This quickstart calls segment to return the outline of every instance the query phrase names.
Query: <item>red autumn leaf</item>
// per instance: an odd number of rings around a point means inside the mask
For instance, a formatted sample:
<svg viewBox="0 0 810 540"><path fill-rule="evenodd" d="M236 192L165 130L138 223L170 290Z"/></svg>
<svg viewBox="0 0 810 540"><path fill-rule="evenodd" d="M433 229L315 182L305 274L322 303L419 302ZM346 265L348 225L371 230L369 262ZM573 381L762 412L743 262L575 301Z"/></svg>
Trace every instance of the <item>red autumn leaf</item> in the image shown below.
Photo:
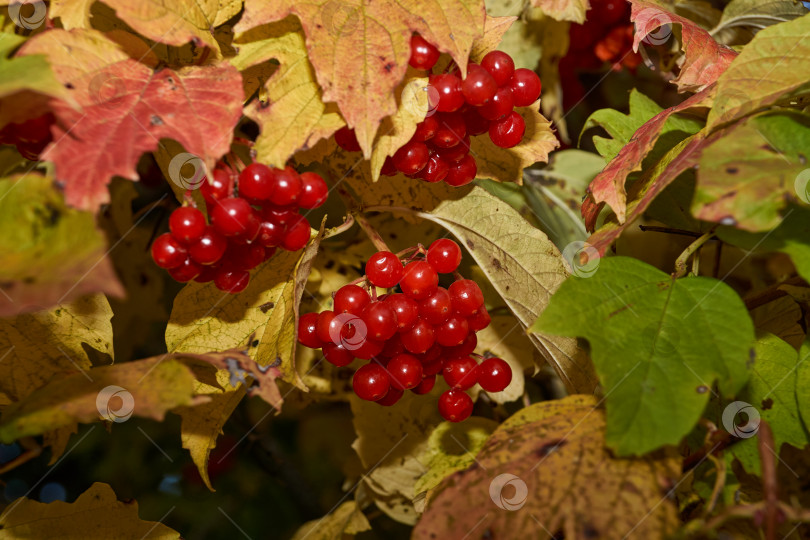
<svg viewBox="0 0 810 540"><path fill-rule="evenodd" d="M234 126L240 118L243 93L240 73L229 64L201 67L189 67L176 71L164 68L158 71L129 57L119 46L96 31L82 30L65 31L57 29L34 36L19 52L23 55L39 54L47 56L57 78L69 89L83 110L78 112L63 104L55 105L57 124L53 129L53 142L44 150L43 159L54 162L57 180L64 186L66 201L69 205L90 210L110 200L106 186L114 175L137 180L136 164L143 153L157 149L161 138L174 139L183 145L186 151L203 159L209 167L230 148Z"/></svg>
<svg viewBox="0 0 810 540"><path fill-rule="evenodd" d="M587 224L591 227L595 224L596 216L603 205L597 203L607 203L615 212L620 224L626 222L626 194L625 183L629 174L640 169L644 158L652 149L659 137L666 121L672 114L684 111L690 108L703 105L712 95L714 90L712 86L692 96L678 105L665 109L651 119L638 129L628 143L623 147L619 153L591 183L589 189L593 204L583 205L581 210Z"/></svg>
<svg viewBox="0 0 810 540"><path fill-rule="evenodd" d="M708 32L690 20L662 9L655 4L645 0L630 0L632 6L631 19L635 24L635 34L633 50L637 52L642 41L655 45L664 44L672 34L672 24L679 24L681 28L681 38L684 57L678 77L672 81L678 86L680 92L693 91L700 91L716 81L738 54L735 51L716 42Z"/></svg>

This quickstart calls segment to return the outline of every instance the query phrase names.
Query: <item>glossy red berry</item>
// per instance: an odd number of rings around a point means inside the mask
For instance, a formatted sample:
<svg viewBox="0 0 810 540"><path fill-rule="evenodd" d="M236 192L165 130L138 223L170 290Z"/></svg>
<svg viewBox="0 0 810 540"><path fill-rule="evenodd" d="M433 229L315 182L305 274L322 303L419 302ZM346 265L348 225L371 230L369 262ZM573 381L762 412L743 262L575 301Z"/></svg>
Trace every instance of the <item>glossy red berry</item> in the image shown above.
<svg viewBox="0 0 810 540"><path fill-rule="evenodd" d="M264 247L255 243L250 244L231 244L228 248L224 257L227 262L235 268L243 270L252 270L265 260L265 251Z"/></svg>
<svg viewBox="0 0 810 540"><path fill-rule="evenodd" d="M316 334L321 341L325 343L333 343L332 334L332 325L336 315L332 310L325 310L318 314L318 319L316 323ZM335 332L339 332L339 327Z"/></svg>
<svg viewBox="0 0 810 540"><path fill-rule="evenodd" d="M322 345L322 351L325 359L331 364L337 367L344 367L352 363L354 359L354 355L341 345L329 342Z"/></svg>
<svg viewBox="0 0 810 540"><path fill-rule="evenodd" d="M361 313L361 317L366 326L368 339L380 341L385 341L392 337L397 331L397 324L396 315L389 305L383 302L374 302L365 306Z"/></svg>
<svg viewBox="0 0 810 540"><path fill-rule="evenodd" d="M288 166L284 169L275 171L275 188L270 195L269 199L274 205L281 206L285 206L296 205L303 190L302 182L298 174L295 170Z"/></svg>
<svg viewBox="0 0 810 540"><path fill-rule="evenodd" d="M475 331L476 332L484 329L491 323L491 317L483 304L475 313L468 317L468 323L471 331Z"/></svg>
<svg viewBox="0 0 810 540"><path fill-rule="evenodd" d="M508 386L512 379L512 373L511 368L508 363L501 359L493 357L485 360L478 367L478 382L483 389L488 392L498 392L502 391Z"/></svg>
<svg viewBox="0 0 810 540"><path fill-rule="evenodd" d="M396 167L393 163L392 159L390 156L385 159L382 167L380 173L382 175L388 176L392 176L396 175L398 171L397 171Z"/></svg>
<svg viewBox="0 0 810 540"><path fill-rule="evenodd" d="M263 221L260 225L259 232L256 241L263 246L273 248L281 245L285 238L286 234L286 228L272 221Z"/></svg>
<svg viewBox="0 0 810 540"><path fill-rule="evenodd" d="M439 58L440 54L437 48L428 42L418 34L414 34L411 38L410 46L411 50L411 55L409 61L409 65L415 69L426 70L431 70Z"/></svg>
<svg viewBox="0 0 810 540"><path fill-rule="evenodd" d="M488 132L489 121L480 114L478 107L470 107L462 113L466 126L467 136L475 136Z"/></svg>
<svg viewBox="0 0 810 540"><path fill-rule="evenodd" d="M433 375L424 377L422 381L415 387L411 389L412 392L419 395L427 394L432 390L435 385L436 377L434 373Z"/></svg>
<svg viewBox="0 0 810 540"><path fill-rule="evenodd" d="M298 330L298 341L303 345L310 348L317 349L323 347L324 343L317 337L317 321L319 316L318 313L313 312L302 315L299 319Z"/></svg>
<svg viewBox="0 0 810 540"><path fill-rule="evenodd" d="M420 301L419 306L419 313L421 318L433 325L443 324L449 318L452 312L452 308L450 296L446 289L442 287L438 287L434 293L425 299Z"/></svg>
<svg viewBox="0 0 810 540"><path fill-rule="evenodd" d="M186 258L186 249L169 233L165 233L156 238L151 247L152 258L159 267L166 269L175 268L183 264Z"/></svg>
<svg viewBox="0 0 810 540"><path fill-rule="evenodd" d="M444 419L453 422L459 422L464 420L469 417L473 409L473 401L464 391L457 389L451 389L444 392L440 397L438 403L438 408L441 415Z"/></svg>
<svg viewBox="0 0 810 540"><path fill-rule="evenodd" d="M238 197L230 197L216 201L211 213L211 221L214 228L222 235L232 237L239 236L251 241L258 233L260 223L257 214L246 200Z"/></svg>
<svg viewBox="0 0 810 540"><path fill-rule="evenodd" d="M436 116L428 116L421 122L417 124L415 132L411 140L422 142L424 142L432 138L435 134L439 126Z"/></svg>
<svg viewBox="0 0 810 540"><path fill-rule="evenodd" d="M226 238L217 232L213 227L207 226L202 234L196 242L190 245L188 249L190 257L197 263L205 265L210 265L214 264L220 260L225 252L228 245Z"/></svg>
<svg viewBox="0 0 810 540"><path fill-rule="evenodd" d="M445 322L435 327L435 338L436 342L443 346L447 347L456 346L462 344L469 332L469 325L465 317L453 313Z"/></svg>
<svg viewBox="0 0 810 540"><path fill-rule="evenodd" d="M376 399L376 403L382 406L391 406L398 402L402 397L404 393L403 390L398 389L392 386L391 386L385 396L377 400Z"/></svg>
<svg viewBox="0 0 810 540"><path fill-rule="evenodd" d="M426 298L435 292L438 286L438 274L428 262L424 261L413 261L406 266L404 270L404 274L400 282L400 287L405 295L415 300L420 300Z"/></svg>
<svg viewBox="0 0 810 540"><path fill-rule="evenodd" d="M176 281L184 283L196 278L202 271L204 267L193 261L190 257L186 257L182 264L168 270L169 275Z"/></svg>
<svg viewBox="0 0 810 540"><path fill-rule="evenodd" d="M244 270L238 270L232 269L226 266L221 267L223 268L219 268L214 279L215 286L222 291L234 294L241 292L247 287L250 279L250 275L248 271Z"/></svg>
<svg viewBox="0 0 810 540"><path fill-rule="evenodd" d="M291 223L287 225L285 234L280 247L288 251L298 251L306 246L310 238L310 226L307 220L302 216L298 215Z"/></svg>
<svg viewBox="0 0 810 540"><path fill-rule="evenodd" d="M472 358L467 356L463 357L451 358L444 363L443 376L445 380L450 387L465 390L470 388L478 382L478 363Z"/></svg>
<svg viewBox="0 0 810 540"><path fill-rule="evenodd" d="M441 114L437 115L438 127L434 136L431 140L432 144L440 148L449 148L462 143L466 134L466 125L462 113L450 113L448 114Z"/></svg>
<svg viewBox="0 0 810 540"><path fill-rule="evenodd" d="M399 333L403 345L410 353L417 354L426 352L433 344L435 339L433 326L421 319L418 319L411 329Z"/></svg>
<svg viewBox="0 0 810 540"><path fill-rule="evenodd" d="M505 117L490 124L489 133L490 140L497 146L504 148L511 148L519 144L523 137L525 130L525 122L523 118L519 113L513 111Z"/></svg>
<svg viewBox="0 0 810 540"><path fill-rule="evenodd" d="M335 139L338 145L345 150L352 152L362 150L357 139L354 131L346 126L342 127L335 134Z"/></svg>
<svg viewBox="0 0 810 540"><path fill-rule="evenodd" d="M425 144L417 141L410 141L398 149L394 154L392 158L394 166L401 172L408 175L416 174L424 168L428 161L429 155L429 149Z"/></svg>
<svg viewBox="0 0 810 540"><path fill-rule="evenodd" d="M474 106L482 105L491 99L495 94L498 89L498 85L495 80L487 70L480 66L475 64L470 64L468 67L467 76L463 81L461 86L464 97L467 103Z"/></svg>
<svg viewBox="0 0 810 540"><path fill-rule="evenodd" d="M432 75L429 80L429 84L438 92L439 100L435 110L441 112L452 112L457 110L463 106L465 101L461 88L461 80L456 76L452 74L440 74L436 75Z"/></svg>
<svg viewBox="0 0 810 540"><path fill-rule="evenodd" d="M218 168L201 184L200 190L206 203L211 206L218 200L224 199L232 196L233 192L233 180L228 171Z"/></svg>
<svg viewBox="0 0 810 540"><path fill-rule="evenodd" d="M368 339L363 339L362 334L355 333L355 339L359 343L352 344L347 342L344 346L351 350L355 357L362 359L371 359L377 357L382 351L384 347L384 342Z"/></svg>
<svg viewBox="0 0 810 540"><path fill-rule="evenodd" d="M390 385L390 379L385 369L376 362L371 362L357 369L353 377L352 383L355 394L362 399L370 401L375 401L385 396L389 389Z"/></svg>
<svg viewBox="0 0 810 540"><path fill-rule="evenodd" d="M461 279L452 283L448 289L452 302L454 311L463 317L468 317L474 314L484 303L484 299L483 294L477 283L469 279Z"/></svg>
<svg viewBox="0 0 810 540"><path fill-rule="evenodd" d="M182 243L187 244L197 241L205 231L206 225L205 217L198 209L191 207L182 207L173 211L169 219L169 226L172 236Z"/></svg>
<svg viewBox="0 0 810 540"><path fill-rule="evenodd" d="M202 266L202 270L198 276L194 278L194 282L205 283L212 282L215 278L218 271L218 268L215 266Z"/></svg>
<svg viewBox="0 0 810 540"><path fill-rule="evenodd" d="M393 336L386 341L382 351L380 353L380 357L388 358L392 358L398 354L404 353L405 351L404 345L402 344L400 336L397 332Z"/></svg>
<svg viewBox="0 0 810 540"><path fill-rule="evenodd" d="M365 268L366 276L373 285L383 288L391 288L398 284L404 273L404 269L402 263L396 255L387 251L380 251L371 256L368 260Z"/></svg>
<svg viewBox="0 0 810 540"><path fill-rule="evenodd" d="M279 225L285 226L295 220L299 219L299 213L296 207L292 206L278 206L271 204L267 204L262 208L261 215L263 220L272 222Z"/></svg>
<svg viewBox="0 0 810 540"><path fill-rule="evenodd" d="M323 205L326 201L328 197L328 186L322 177L316 173L312 172L305 172L300 174L300 179L302 186L302 191L298 200L299 207L309 209L317 208Z"/></svg>
<svg viewBox="0 0 810 540"><path fill-rule="evenodd" d="M238 180L239 195L250 199L259 200L265 200L269 199L275 188L276 184L274 172L270 167L260 163L252 163L246 167L239 175Z"/></svg>
<svg viewBox="0 0 810 540"><path fill-rule="evenodd" d="M447 354L451 357L458 357L467 356L473 353L477 345L477 337L474 331L471 330L461 344L447 348Z"/></svg>
<svg viewBox="0 0 810 540"><path fill-rule="evenodd" d="M402 390L414 388L422 381L422 364L417 358L407 353L403 353L396 356L391 359L387 366L388 371L392 387Z"/></svg>
<svg viewBox="0 0 810 540"><path fill-rule="evenodd" d="M427 262L439 273L453 273L458 267L462 258L462 254L460 248L457 243L452 240L445 238L441 238L432 242L427 252Z"/></svg>
<svg viewBox="0 0 810 540"><path fill-rule="evenodd" d="M470 183L474 180L477 173L477 164L473 156L468 154L463 157L460 161L450 166L448 173L444 181L449 185L456 187L464 186Z"/></svg>
<svg viewBox="0 0 810 540"><path fill-rule="evenodd" d="M448 174L450 166L437 152L431 152L427 165L422 170L419 175L419 177L428 182L435 183L442 181Z"/></svg>
<svg viewBox="0 0 810 540"><path fill-rule="evenodd" d="M337 313L351 313L359 316L361 312L370 302L370 297L367 291L358 285L349 284L343 286L335 293L334 300L334 311Z"/></svg>
<svg viewBox="0 0 810 540"><path fill-rule="evenodd" d="M504 86L509 82L515 71L514 62L509 54L501 51L492 51L486 54L480 64L493 78L498 86Z"/></svg>
<svg viewBox="0 0 810 540"><path fill-rule="evenodd" d="M541 92L541 80L534 71L524 68L516 69L512 77L509 82L509 87L512 92L515 106L518 107L528 106L535 102L539 97Z"/></svg>
<svg viewBox="0 0 810 540"><path fill-rule="evenodd" d="M417 321L418 317L418 306L417 302L401 293L396 293L387 296L384 301L393 310L396 315L398 329L400 332L412 328Z"/></svg>
<svg viewBox="0 0 810 540"><path fill-rule="evenodd" d="M479 115L483 118L489 121L494 121L504 117L514 110L514 99L510 87L501 87L489 102L477 108Z"/></svg>
<svg viewBox="0 0 810 540"><path fill-rule="evenodd" d="M436 153L440 158L448 164L448 171L449 173L449 168L469 154L471 150L469 135L465 135L461 142L449 148L437 148Z"/></svg>

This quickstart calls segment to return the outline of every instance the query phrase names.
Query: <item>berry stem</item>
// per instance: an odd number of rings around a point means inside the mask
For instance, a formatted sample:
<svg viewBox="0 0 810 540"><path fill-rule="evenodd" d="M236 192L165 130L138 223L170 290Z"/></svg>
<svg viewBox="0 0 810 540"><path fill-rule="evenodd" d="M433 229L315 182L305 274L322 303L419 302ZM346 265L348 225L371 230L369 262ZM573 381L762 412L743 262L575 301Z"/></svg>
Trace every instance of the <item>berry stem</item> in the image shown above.
<svg viewBox="0 0 810 540"><path fill-rule="evenodd" d="M341 225L327 229L324 234L323 239L331 238L336 236L344 232L349 229L353 226L355 222L355 217L351 214L347 214L349 215L344 216L344 221Z"/></svg>
<svg viewBox="0 0 810 540"><path fill-rule="evenodd" d="M376 248L380 251L386 251L391 252L391 250L381 236L371 224L366 217L361 214L357 213L354 218L358 224L363 230Z"/></svg>

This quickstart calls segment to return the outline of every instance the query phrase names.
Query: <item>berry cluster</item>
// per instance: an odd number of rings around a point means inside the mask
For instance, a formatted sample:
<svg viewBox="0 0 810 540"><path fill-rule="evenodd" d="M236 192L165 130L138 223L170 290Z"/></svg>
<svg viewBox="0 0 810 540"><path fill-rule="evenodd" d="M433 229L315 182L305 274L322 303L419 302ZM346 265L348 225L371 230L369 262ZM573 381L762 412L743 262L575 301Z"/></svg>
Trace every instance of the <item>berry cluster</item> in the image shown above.
<svg viewBox="0 0 810 540"><path fill-rule="evenodd" d="M370 285L371 293L357 284L344 285L334 295L334 309L300 316L298 327L298 340L303 346L322 350L325 360L338 367L348 366L356 358L370 360L353 375L353 390L359 397L388 407L396 403L407 389L421 395L431 391L440 372L450 388L441 394L438 405L441 415L447 420L457 422L466 419L472 413L473 401L465 391L478 384L487 392L503 391L512 379L510 365L500 358L490 357L479 363L473 353L477 345L476 332L487 327L490 321L481 290L474 281L459 277L446 289L439 285L439 274L455 273L461 259L460 247L449 239L438 239L426 251L420 245L404 266L398 255L387 251L376 252L366 263L364 282ZM400 291L376 297L376 287L390 289L398 286Z"/></svg>
<svg viewBox="0 0 810 540"><path fill-rule="evenodd" d="M157 265L167 270L176 281L212 282L221 290L236 294L245 289L250 279L249 271L271 257L278 246L289 251L301 250L310 239L310 224L297 210L317 208L327 200L328 188L322 177L312 172L298 173L290 167L283 169L274 169L262 164L254 163L244 168L238 176L238 196L234 192L233 174L222 168L216 168L210 178L204 180L200 189L208 210L209 224L200 210L191 206L184 206L173 211L169 220L169 232L158 237L152 244L152 257Z"/></svg>
<svg viewBox="0 0 810 540"><path fill-rule="evenodd" d="M7 144L16 146L19 153L25 158L32 161L38 160L39 155L42 151L52 140L50 129L55 120L54 116L50 113L38 117L20 124L12 123L5 126L0 132L0 144Z"/></svg>
<svg viewBox="0 0 810 540"><path fill-rule="evenodd" d="M430 110L425 119L417 125L416 131L410 140L385 161L381 173L390 176L400 172L411 178L419 178L432 183L443 181L452 186L462 186L471 182L477 174L477 164L470 152L470 137L488 133L490 140L499 147L510 148L520 143L525 131L525 123L522 116L512 109L530 105L537 100L541 91L541 80L532 70L521 68L516 70L512 58L504 52L492 51L483 58L480 64L469 63L466 77L462 80L457 69L450 72L430 75L428 93ZM431 70L439 57L439 51L419 35L413 35L411 42L410 65L416 69ZM352 130L345 126L335 134L336 142L347 151L361 150Z"/></svg>

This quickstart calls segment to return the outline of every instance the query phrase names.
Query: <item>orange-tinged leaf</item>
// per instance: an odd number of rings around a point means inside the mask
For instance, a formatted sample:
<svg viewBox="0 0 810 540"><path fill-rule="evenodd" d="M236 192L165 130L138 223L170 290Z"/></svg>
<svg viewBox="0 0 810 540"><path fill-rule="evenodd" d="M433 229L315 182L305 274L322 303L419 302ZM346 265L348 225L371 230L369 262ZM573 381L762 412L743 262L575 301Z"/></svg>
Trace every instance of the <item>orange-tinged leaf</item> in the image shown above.
<svg viewBox="0 0 810 540"><path fill-rule="evenodd" d="M497 49L507 31L518 18L514 16L494 17L487 14L484 26L484 35L473 42L473 46L470 55L470 61L479 62L490 51Z"/></svg>
<svg viewBox="0 0 810 540"><path fill-rule="evenodd" d="M677 85L680 92L690 91L695 92L700 91L715 82L737 56L737 52L716 42L709 33L694 22L686 18L662 9L654 3L644 0L630 0L632 7L631 19L635 24L635 33L633 50L637 52L642 41L651 40L653 46L671 35L671 24L681 25L681 38L684 58L678 77L671 81ZM648 37L652 33L652 38Z"/></svg>
<svg viewBox="0 0 810 540"><path fill-rule="evenodd" d="M58 79L65 85L83 108L83 113L58 104L54 109L59 120L53 129L54 140L43 153L43 159L54 162L57 180L63 184L68 204L90 210L110 200L106 185L114 175L137 180L136 165L142 153L157 149L161 138L171 138L181 143L187 151L202 158L211 169L218 158L229 150L234 126L241 116L242 86L238 70L227 64L204 67L189 67L176 71L165 69L156 71L128 57L118 45L93 30L56 30L37 35L23 47L22 54L43 54L48 58Z"/></svg>
<svg viewBox="0 0 810 540"><path fill-rule="evenodd" d="M266 1L247 0L241 21L235 26L238 32L269 22L281 20L292 12L300 18L306 36L310 59L323 92L323 100L336 102L349 126L354 128L366 159L370 157L374 139L382 119L396 112L394 90L405 75L410 54L410 36L417 31L443 52L449 53L464 71L474 39L483 35L485 16L484 3L480 0L410 0L398 3L367 0L316 0L310 3L281 0Z"/></svg>
<svg viewBox="0 0 810 540"><path fill-rule="evenodd" d="M590 8L588 0L531 0L531 5L542 9L544 13L559 21L569 21L581 24L585 21L586 13ZM598 2L603 0L594 0Z"/></svg>

